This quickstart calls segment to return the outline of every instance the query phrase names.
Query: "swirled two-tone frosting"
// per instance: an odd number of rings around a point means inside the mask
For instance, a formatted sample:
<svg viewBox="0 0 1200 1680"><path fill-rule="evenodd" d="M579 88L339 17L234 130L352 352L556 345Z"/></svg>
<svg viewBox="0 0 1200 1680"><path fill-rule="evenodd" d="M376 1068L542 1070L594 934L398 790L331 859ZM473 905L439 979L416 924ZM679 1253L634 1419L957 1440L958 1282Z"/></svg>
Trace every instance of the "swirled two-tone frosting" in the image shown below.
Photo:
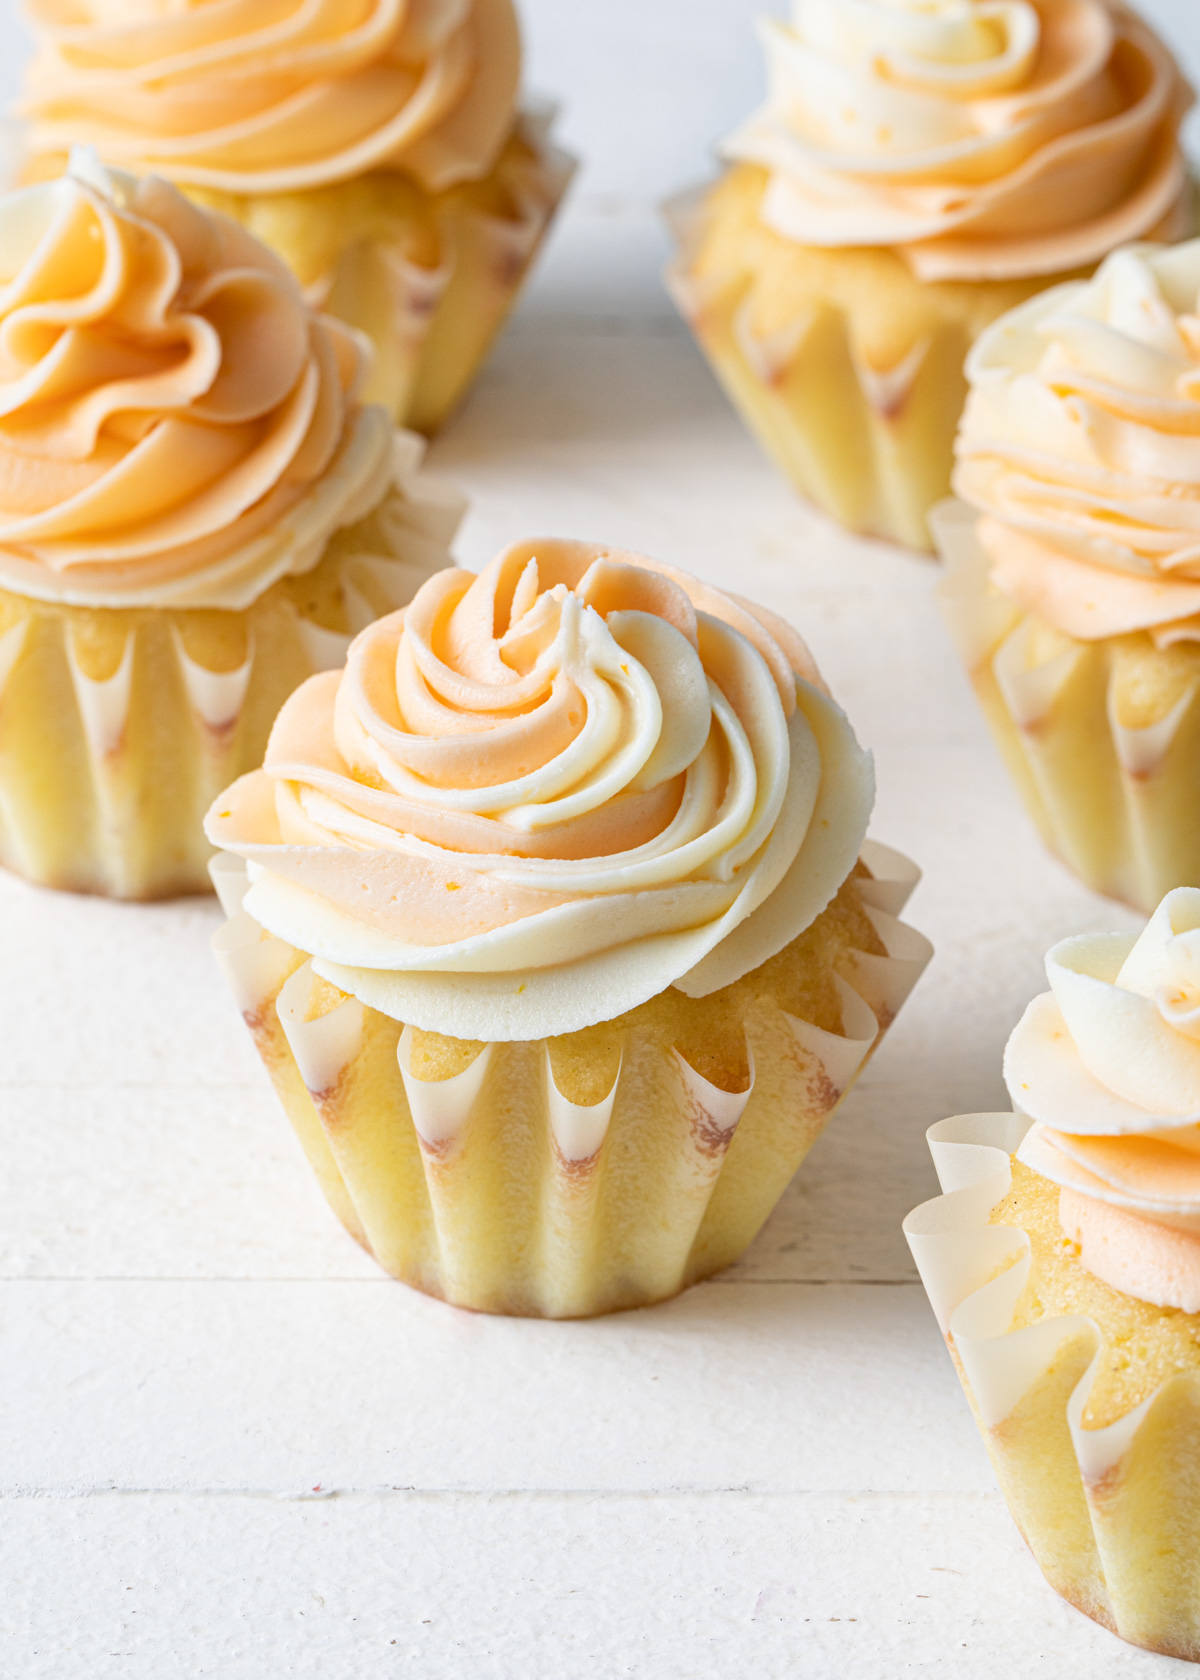
<svg viewBox="0 0 1200 1680"><path fill-rule="evenodd" d="M1200 239L1172 248L1138 247L1113 254L1090 281L1056 287L1010 313L983 333L967 360L970 393L956 444L955 491L983 515L977 526L996 584L1023 606L1070 635L1087 640L1146 629L1161 643L1185 637L1200 640Z"/></svg>
<svg viewBox="0 0 1200 1680"><path fill-rule="evenodd" d="M425 583L409 607L374 624L353 643L345 670L312 678L282 708L262 770L240 780L208 813L209 839L249 859L252 884L245 907L268 930L317 957L316 971L370 1005L416 1026L473 1039L534 1039L613 1018L672 985L699 997L730 983L785 946L817 917L854 866L873 799L873 773L843 714L826 696L802 641L775 616L641 557L584 544L549 540L516 545L477 576L451 568Z"/></svg>
<svg viewBox="0 0 1200 1680"><path fill-rule="evenodd" d="M1079 936L1053 947L1046 962L1051 991L1032 1002L1006 1047L1005 1077L1015 1106L1036 1121L1017 1152L1024 1163L1061 1186L1060 1217L1067 1235L1081 1246L1081 1264L1116 1288L1158 1305L1200 1312L1200 889L1178 888L1167 895L1140 936Z"/></svg>
<svg viewBox="0 0 1200 1680"><path fill-rule="evenodd" d="M1188 188L1177 135L1191 96L1166 47L1144 23L1112 0L793 0L791 24L763 20L770 88L766 106L724 145L725 156L763 165L771 174L761 213L766 222L791 240L822 247L883 246L898 248L921 280L1012 278L1060 272L1095 262L1118 244L1142 237L1177 238L1188 232Z"/></svg>
<svg viewBox="0 0 1200 1680"><path fill-rule="evenodd" d="M35 598L90 605L244 607L278 578L316 565L332 532L379 503L394 476L393 432L386 414L354 404L362 360L355 337L337 322L312 314L284 266L233 222L201 212L163 181L108 173L82 157L68 176L0 199L0 586Z"/></svg>
<svg viewBox="0 0 1200 1680"><path fill-rule="evenodd" d="M487 174L512 125L519 78L520 46L512 0L190 0L144 0L135 6L113 5L110 0L28 0L39 48L28 77L25 112L32 121L27 142L34 154L65 154L74 143L93 143L106 161L132 170L152 172L184 184L240 193L284 192L337 182L378 166L403 169L432 191Z"/></svg>

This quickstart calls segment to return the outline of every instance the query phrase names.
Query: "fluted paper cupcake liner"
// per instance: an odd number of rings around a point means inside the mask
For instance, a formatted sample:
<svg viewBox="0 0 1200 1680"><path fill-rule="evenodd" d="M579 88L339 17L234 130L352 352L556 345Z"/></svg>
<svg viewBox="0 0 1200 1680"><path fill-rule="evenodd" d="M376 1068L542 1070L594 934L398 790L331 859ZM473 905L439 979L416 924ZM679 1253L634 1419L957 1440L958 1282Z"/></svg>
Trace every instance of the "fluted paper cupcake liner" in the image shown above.
<svg viewBox="0 0 1200 1680"><path fill-rule="evenodd" d="M930 522L947 569L938 590L945 619L1008 769L1046 845L1092 889L1151 914L1167 890L1200 882L1200 645L1183 643L1159 651L1145 632L1083 643L1047 627L989 582L987 557L976 538L976 514L953 498L935 509ZM1161 708L1146 716L1147 674L1163 697Z"/></svg>
<svg viewBox="0 0 1200 1680"><path fill-rule="evenodd" d="M765 1004L748 1007L743 1020L750 1080L745 1091L723 1091L648 1034L626 1031L616 1078L602 1100L585 1106L567 1099L556 1082L550 1040L486 1044L463 1071L439 1081L422 1080L412 1065L413 1030L347 996L326 1012L313 1008L320 987L307 954L264 932L238 905L246 881L241 865L224 856L214 862L214 878L230 918L214 941L222 969L327 1198L343 1223L389 1273L431 1294L480 1311L552 1317L587 1316L662 1300L735 1260L748 1246L917 980L931 952L924 938L896 919L918 875L905 858L870 844L863 855L875 879L857 879L859 899L886 953L852 952L834 982L841 1002L842 1030L836 1034Z"/></svg>
<svg viewBox="0 0 1200 1680"><path fill-rule="evenodd" d="M448 544L463 510L459 495L417 474L406 479L413 500L398 504L405 560L352 552L324 560L312 575L276 583L245 611L95 608L48 603L0 590L0 864L41 885L129 899L148 899L211 890L207 866L213 850L201 831L204 813L223 788L261 762L271 726L283 701L308 675L343 664L351 636L381 614L407 603L425 578L445 564ZM305 609L306 590L319 575L322 594L336 599L347 633L328 628ZM415 470L420 440L398 443L398 460Z"/></svg>
<svg viewBox="0 0 1200 1680"><path fill-rule="evenodd" d="M1011 1512L1048 1582L1061 1596L1132 1644L1189 1660L1200 1661L1200 1488L1194 1468L1200 1455L1200 1384L1195 1373L1176 1373L1124 1416L1103 1427L1088 1427L1083 1420L1103 1350L1103 1333L1093 1319L1081 1316L1047 1318L1013 1331L1014 1314L1031 1269L1029 1236L1014 1226L987 1222L1011 1185L1010 1158L1028 1127L1029 1121L1011 1113L958 1116L935 1125L927 1134L944 1194L910 1213L903 1229L945 1337Z"/></svg>
<svg viewBox="0 0 1200 1680"><path fill-rule="evenodd" d="M665 209L679 249L667 272L667 286L743 420L802 494L850 529L927 551L932 547L926 521L929 509L949 493L955 431L967 394L963 363L974 335L1023 296L1055 281L959 283L939 289L956 295L954 309L924 308L921 325L904 349L882 364L866 350L854 311L853 286L799 299L791 313L769 312L776 325L764 326L763 277L748 239L739 234L731 185L761 173L743 166L715 185L676 197ZM850 264L891 261L887 252L842 253ZM756 225L752 240L783 245L780 237ZM896 260L897 280L912 284ZM939 287L925 289L931 301Z"/></svg>

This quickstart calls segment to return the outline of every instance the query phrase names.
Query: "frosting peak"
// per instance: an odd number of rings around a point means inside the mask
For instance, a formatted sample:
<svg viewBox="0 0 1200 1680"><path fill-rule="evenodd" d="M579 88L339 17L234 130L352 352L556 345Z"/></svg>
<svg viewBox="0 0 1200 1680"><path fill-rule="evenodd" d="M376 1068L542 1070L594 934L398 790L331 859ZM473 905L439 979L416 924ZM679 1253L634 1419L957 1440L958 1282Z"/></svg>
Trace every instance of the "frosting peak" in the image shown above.
<svg viewBox="0 0 1200 1680"><path fill-rule="evenodd" d="M244 193L283 192L334 182L379 166L402 168L432 191L488 173L512 125L519 75L520 44L512 0L189 0L146 0L134 8L98 0L27 0L40 47L29 74L25 109L32 122L28 143L35 154L65 154L74 143L94 143L107 161L188 184Z"/></svg>
<svg viewBox="0 0 1200 1680"><path fill-rule="evenodd" d="M1146 628L1160 645L1183 638L1200 639L1200 239L1171 248L1137 247L1113 253L1090 281L1056 287L1010 313L984 332L967 359L970 394L957 440L956 492L985 516L978 529L999 588L1068 634L1086 641Z"/></svg>
<svg viewBox="0 0 1200 1680"><path fill-rule="evenodd" d="M312 315L284 265L231 221L199 211L163 181L110 174L84 156L67 177L0 198L0 585L29 596L94 605L244 606L283 574L315 565L332 530L365 511L364 494L379 499L391 475L392 430L383 413L353 407L362 361L355 336L332 320Z"/></svg>
<svg viewBox="0 0 1200 1680"><path fill-rule="evenodd" d="M250 913L264 926L317 957L318 972L396 1018L465 1038L539 1038L615 1017L673 984L698 997L730 983L798 936L830 900L855 863L873 796L872 772L843 715L825 695L803 642L774 616L644 558L581 543L544 540L512 547L478 576L451 568L426 583L408 608L369 627L352 646L345 671L310 679L279 713L263 770L239 781L208 815L208 837L251 861Z"/></svg>
<svg viewBox="0 0 1200 1680"><path fill-rule="evenodd" d="M1024 1163L1063 1187L1063 1224L1082 1247L1082 1263L1114 1286L1156 1303L1200 1312L1200 889L1178 888L1167 895L1140 936L1083 936L1061 942L1046 957L1051 991L1031 1003L1005 1050L1005 1077L1015 1105L1036 1122L1017 1152Z"/></svg>
<svg viewBox="0 0 1200 1680"><path fill-rule="evenodd" d="M793 0L790 26L768 18L761 27L770 73L767 105L724 145L726 156L762 165L772 174L763 205L764 219L784 236L812 246L897 246L920 279L1010 278L1058 272L1094 262L1116 245L1154 232L1170 238L1185 233L1188 189L1177 131L1192 96L1161 40L1132 13L1108 0Z"/></svg>

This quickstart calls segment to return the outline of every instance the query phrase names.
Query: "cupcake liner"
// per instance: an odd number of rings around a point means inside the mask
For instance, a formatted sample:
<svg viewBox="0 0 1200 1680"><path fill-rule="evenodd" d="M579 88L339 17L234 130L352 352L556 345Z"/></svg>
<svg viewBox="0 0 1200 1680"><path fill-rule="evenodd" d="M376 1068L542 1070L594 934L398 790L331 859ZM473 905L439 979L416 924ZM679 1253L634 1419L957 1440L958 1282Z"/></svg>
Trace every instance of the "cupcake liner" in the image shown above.
<svg viewBox="0 0 1200 1680"><path fill-rule="evenodd" d="M974 282L970 311L923 311L924 327L882 364L866 352L850 300L834 292L800 302L782 327L770 329L761 325L761 276L753 254L732 228L721 229L724 183L680 195L665 207L679 250L666 275L668 288L744 421L803 495L848 528L928 552L932 546L925 518L930 508L949 493L955 431L968 392L962 365L975 333L1019 298L1054 280L1020 286Z"/></svg>
<svg viewBox="0 0 1200 1680"><path fill-rule="evenodd" d="M856 953L835 980L843 1011L841 1035L796 1019L776 1006L752 1005L743 1017L750 1081L745 1091L723 1091L647 1034L626 1030L615 1079L601 1100L586 1106L571 1101L556 1084L553 1040L497 1042L484 1045L466 1068L445 1080L422 1080L413 1065L414 1030L345 995L332 1009L307 957L237 910L246 877L235 859L218 859L213 875L230 918L213 941L220 964L326 1196L345 1225L393 1276L455 1304L489 1312L552 1317L587 1316L662 1300L735 1260L749 1244L918 978L931 952L926 940L896 919L918 875L901 855L868 842L862 855L876 878L856 880L861 901L888 954Z"/></svg>
<svg viewBox="0 0 1200 1680"><path fill-rule="evenodd" d="M129 899L149 899L210 890L207 866L213 850L201 831L204 812L230 781L261 763L271 725L286 696L315 671L342 666L352 635L381 614L407 603L423 579L446 562L447 545L461 516L461 498L409 470L419 457L418 439L397 447L407 493L394 513L405 529L393 533L406 559L347 553L316 568L329 571L349 634L326 628L303 609L305 576L275 584L245 611L94 608L48 603L0 590L0 864L41 885Z"/></svg>
<svg viewBox="0 0 1200 1680"><path fill-rule="evenodd" d="M1186 643L1158 651L1145 632L1084 643L1052 630L990 584L987 557L975 535L977 515L953 498L934 509L930 522L947 570L938 590L943 614L1005 762L1046 845L1094 891L1125 901L1148 915L1172 887L1200 882L1200 781L1194 771L1200 751L1200 646ZM1172 674L1160 713L1145 720L1145 673L1153 669ZM1137 706L1137 726L1124 721Z"/></svg>
<svg viewBox="0 0 1200 1680"><path fill-rule="evenodd" d="M573 175L575 161L549 141L555 110L547 105L526 110L483 193L468 186L450 190L428 201L440 259L434 267L415 262L401 245L370 236L343 253L336 271L308 289L310 301L366 331L376 346L376 359L365 389L365 400L384 403L400 423L429 434L439 427L459 402L513 305Z"/></svg>
<svg viewBox="0 0 1200 1680"><path fill-rule="evenodd" d="M1103 1346L1102 1330L1087 1316L1064 1316L1009 1329L1032 1263L1029 1238L1016 1227L988 1224L989 1215L1011 1184L1010 1158L1031 1122L1012 1113L957 1116L933 1126L927 1134L944 1194L914 1210L903 1226L917 1266L952 1355L1010 1510L1050 1586L1078 1608L1134 1645L1193 1661L1200 1660L1200 1494L1194 1467L1200 1445L1200 1384L1194 1374L1175 1374L1125 1416L1104 1427L1086 1427L1084 1417Z"/></svg>

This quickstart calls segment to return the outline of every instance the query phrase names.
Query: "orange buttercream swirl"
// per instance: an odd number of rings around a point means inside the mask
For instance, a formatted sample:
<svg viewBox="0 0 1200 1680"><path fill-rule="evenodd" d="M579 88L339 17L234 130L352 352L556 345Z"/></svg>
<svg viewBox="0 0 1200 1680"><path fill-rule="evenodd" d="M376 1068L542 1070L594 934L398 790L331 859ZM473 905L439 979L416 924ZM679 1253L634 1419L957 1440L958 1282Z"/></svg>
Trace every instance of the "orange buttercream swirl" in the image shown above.
<svg viewBox="0 0 1200 1680"><path fill-rule="evenodd" d="M1147 629L1160 645L1183 638L1200 639L1200 243L1199 239L1168 249L1140 247L1113 254L1090 281L1056 287L1002 318L982 335L967 360L970 391L956 446L955 490L984 516L977 526L996 584L1024 608L1083 641Z"/></svg>
<svg viewBox="0 0 1200 1680"><path fill-rule="evenodd" d="M195 0L185 5L149 0L131 8L101 0L28 0L40 48L29 73L25 111L32 121L27 142L34 153L64 154L76 143L93 143L107 162L188 184L242 193L284 192L336 182L379 166L403 169L432 191L488 173L512 125L519 80L520 44L512 0Z"/></svg>
<svg viewBox="0 0 1200 1680"><path fill-rule="evenodd" d="M1015 1107L1036 1122L1018 1150L1023 1162L1062 1187L1061 1217L1068 1235L1082 1246L1082 1263L1117 1288L1160 1305L1200 1312L1200 889L1180 888L1167 894L1140 937L1082 936L1060 942L1045 959L1051 991L1032 1002L1006 1047L1005 1076Z"/></svg>
<svg viewBox="0 0 1200 1680"><path fill-rule="evenodd" d="M794 0L792 24L763 21L770 77L768 104L723 148L727 156L762 164L772 175L763 203L763 219L788 238L817 247L888 246L898 249L921 280L1008 278L1055 273L1094 263L1122 242L1144 237L1178 238L1190 230L1190 196L1178 131L1192 95L1166 47L1146 24L1113 0Z"/></svg>
<svg viewBox="0 0 1200 1680"><path fill-rule="evenodd" d="M728 983L796 937L835 893L856 859L872 797L871 771L842 714L824 694L803 642L774 616L640 557L579 543L545 541L513 547L478 576L452 568L425 583L410 606L365 630L352 646L345 672L313 677L283 706L261 771L242 780L209 812L209 838L251 860L254 883L246 906L261 924L334 966L321 971L402 1019L471 1037L538 1037L616 1015L676 982L696 996Z"/></svg>
<svg viewBox="0 0 1200 1680"><path fill-rule="evenodd" d="M110 174L82 159L75 174L0 199L0 585L34 597L95 605L245 606L280 576L315 566L331 533L381 500L391 476L392 431L382 411L355 409L353 396L362 366L357 340L347 329L310 311L284 265L230 220L201 212L163 181Z"/></svg>

